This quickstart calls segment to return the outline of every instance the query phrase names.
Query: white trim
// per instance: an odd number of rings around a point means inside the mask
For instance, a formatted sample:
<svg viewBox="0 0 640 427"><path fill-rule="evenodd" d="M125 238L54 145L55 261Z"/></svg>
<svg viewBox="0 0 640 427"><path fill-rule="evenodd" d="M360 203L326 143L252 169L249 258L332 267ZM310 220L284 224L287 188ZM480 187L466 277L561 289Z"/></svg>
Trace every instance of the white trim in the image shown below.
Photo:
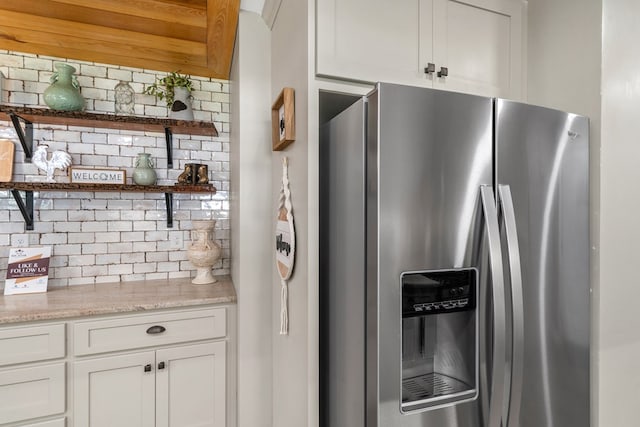
<svg viewBox="0 0 640 427"><path fill-rule="evenodd" d="M265 2L262 11L262 17L270 30L271 30L276 19L282 0L265 0Z"/></svg>

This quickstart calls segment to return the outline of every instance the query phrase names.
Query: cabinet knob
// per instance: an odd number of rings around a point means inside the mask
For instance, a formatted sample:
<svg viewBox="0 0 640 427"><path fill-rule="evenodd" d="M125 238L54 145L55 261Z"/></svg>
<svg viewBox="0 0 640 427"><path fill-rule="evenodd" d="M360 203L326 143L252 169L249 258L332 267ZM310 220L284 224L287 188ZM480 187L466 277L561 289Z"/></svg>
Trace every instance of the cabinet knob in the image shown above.
<svg viewBox="0 0 640 427"><path fill-rule="evenodd" d="M160 325L155 325L150 327L146 330L147 335L148 334L159 334L167 330L166 329L166 328Z"/></svg>
<svg viewBox="0 0 640 427"><path fill-rule="evenodd" d="M163 361L158 363L158 370L161 370L165 368L165 362Z"/></svg>
<svg viewBox="0 0 640 427"><path fill-rule="evenodd" d="M439 72L437 74L438 77L444 77L448 76L448 68L446 67L441 67Z"/></svg>
<svg viewBox="0 0 640 427"><path fill-rule="evenodd" d="M153 369L152 368L151 364L148 364L144 366L144 372L149 372Z"/></svg>
<svg viewBox="0 0 640 427"><path fill-rule="evenodd" d="M433 63L428 63L426 68L424 70L425 73L430 75L431 74L435 72L435 64Z"/></svg>

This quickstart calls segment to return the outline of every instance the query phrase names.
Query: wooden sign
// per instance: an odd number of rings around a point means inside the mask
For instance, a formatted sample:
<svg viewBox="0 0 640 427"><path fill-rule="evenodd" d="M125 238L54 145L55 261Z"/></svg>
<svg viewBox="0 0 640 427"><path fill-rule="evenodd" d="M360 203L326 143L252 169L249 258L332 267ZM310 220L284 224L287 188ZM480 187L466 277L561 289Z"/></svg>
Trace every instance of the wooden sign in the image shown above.
<svg viewBox="0 0 640 427"><path fill-rule="evenodd" d="M126 171L121 169L99 169L76 167L72 167L70 173L70 183L84 183L107 184L126 184Z"/></svg>
<svg viewBox="0 0 640 427"><path fill-rule="evenodd" d="M12 179L12 173L14 158L15 147L13 142L9 140L0 140L0 182L10 182Z"/></svg>

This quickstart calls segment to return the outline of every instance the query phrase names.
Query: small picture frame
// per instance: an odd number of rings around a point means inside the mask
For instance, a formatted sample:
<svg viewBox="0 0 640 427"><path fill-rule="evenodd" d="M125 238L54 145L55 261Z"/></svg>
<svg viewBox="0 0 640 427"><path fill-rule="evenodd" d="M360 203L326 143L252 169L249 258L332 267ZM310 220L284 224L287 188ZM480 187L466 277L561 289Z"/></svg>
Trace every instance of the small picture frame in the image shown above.
<svg viewBox="0 0 640 427"><path fill-rule="evenodd" d="M272 106L272 151L281 151L295 140L295 122L294 89L285 86Z"/></svg>
<svg viewBox="0 0 640 427"><path fill-rule="evenodd" d="M73 183L109 184L126 184L126 170L122 169L100 168L70 167L70 182Z"/></svg>

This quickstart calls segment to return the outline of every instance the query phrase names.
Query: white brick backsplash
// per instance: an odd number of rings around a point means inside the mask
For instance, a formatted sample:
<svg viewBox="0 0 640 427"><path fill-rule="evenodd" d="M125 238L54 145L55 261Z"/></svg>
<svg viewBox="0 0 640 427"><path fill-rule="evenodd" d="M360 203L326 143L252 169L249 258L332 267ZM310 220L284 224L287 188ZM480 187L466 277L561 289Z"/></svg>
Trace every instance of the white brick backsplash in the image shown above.
<svg viewBox="0 0 640 427"><path fill-rule="evenodd" d="M67 233L68 239L68 243L93 243L96 241L94 233L84 232L86 233Z"/></svg>
<svg viewBox="0 0 640 427"><path fill-rule="evenodd" d="M107 73L107 71L106 67L82 64L80 68L80 74L88 76L97 77L106 77Z"/></svg>
<svg viewBox="0 0 640 427"><path fill-rule="evenodd" d="M40 244L44 245L61 244L66 244L67 242L67 234L65 233L50 233L52 234L47 234L43 235L40 239Z"/></svg>
<svg viewBox="0 0 640 427"><path fill-rule="evenodd" d="M101 283L111 283L120 281L120 276L116 275L114 276L108 275L104 275L106 276L98 276L94 279L96 284Z"/></svg>
<svg viewBox="0 0 640 427"><path fill-rule="evenodd" d="M119 242L121 241L121 237L120 233L110 232L102 232L98 233L95 233L95 242L98 243L110 243Z"/></svg>
<svg viewBox="0 0 640 427"><path fill-rule="evenodd" d="M168 279L168 273L163 273L152 273L146 274L146 280L164 280Z"/></svg>
<svg viewBox="0 0 640 427"><path fill-rule="evenodd" d="M148 252L150 253L146 253L146 261L149 262L167 262L168 260L168 252Z"/></svg>
<svg viewBox="0 0 640 427"><path fill-rule="evenodd" d="M134 271L134 273L152 273L157 271L157 264L155 263L138 263L140 264L135 264L133 265Z"/></svg>
<svg viewBox="0 0 640 427"><path fill-rule="evenodd" d="M69 256L69 266L91 266L95 265L95 255L71 255L73 256Z"/></svg>
<svg viewBox="0 0 640 427"><path fill-rule="evenodd" d="M82 253L85 254L106 254L108 250L108 248L107 243L89 243L85 244L82 244Z"/></svg>
<svg viewBox="0 0 640 427"><path fill-rule="evenodd" d="M114 87L120 80L124 81L129 82L132 80L132 71L125 70L119 69L108 69L108 71L107 76L111 79L115 80L117 81L114 83Z"/></svg>
<svg viewBox="0 0 640 427"><path fill-rule="evenodd" d="M93 265L91 266L83 266L82 271L84 276L96 276L107 275L108 273L108 267L105 265Z"/></svg>
<svg viewBox="0 0 640 427"><path fill-rule="evenodd" d="M23 68L24 69L16 68L10 68L8 77L9 79L27 81L39 81L39 74L38 70L34 70Z"/></svg>
<svg viewBox="0 0 640 427"><path fill-rule="evenodd" d="M87 222L81 223L81 231L86 232L104 232L109 230L107 230L108 226L108 222L103 222L93 221L91 222Z"/></svg>
<svg viewBox="0 0 640 427"><path fill-rule="evenodd" d="M119 210L107 211L109 210L99 210L95 211L95 217L96 221L116 221L120 219L121 213ZM106 205L106 200L105 203Z"/></svg>
<svg viewBox="0 0 640 427"><path fill-rule="evenodd" d="M168 171L165 136L162 132L147 132L94 128L90 126L34 125L34 141L69 152L75 166L92 167L111 167L125 169L130 184L137 153L146 152L153 156L159 184L172 185L188 161L205 162L209 167L211 181L219 191L215 196L196 194L175 194L173 206L174 228L167 228L165 199L162 194L144 193L34 192L34 231L25 231L24 221L10 192L0 190L0 278L7 272L1 268L5 264L9 246L52 245L53 251L50 267L50 287L132 280L189 277L193 276L193 267L186 259L186 248L190 242L191 219L223 218L216 225L215 239L223 248L223 259L214 269L214 274L228 274L230 264L228 208L229 194L229 86L227 81L192 76L194 116L199 120L215 122L219 137L173 134L174 167ZM135 114L167 118L168 110L165 103L142 93L143 89L167 73L82 61L69 61L76 68L87 111L112 114L114 110L114 87L121 80L128 81L136 93ZM55 62L69 62L60 58L0 50L0 69L6 77L2 93L6 102L16 105L44 107L42 93L49 86ZM0 121L0 138L14 139L16 146L13 181L42 181L45 175L32 164L25 162L11 122ZM67 173L58 171L55 176L60 183L68 180ZM182 233L183 247L176 249L176 233Z"/></svg>
<svg viewBox="0 0 640 427"><path fill-rule="evenodd" d="M24 104L30 106L36 105L40 102L37 94L28 93L22 92L10 92L9 97L9 102L13 104Z"/></svg>
<svg viewBox="0 0 640 427"><path fill-rule="evenodd" d="M82 253L80 244L68 244L66 245L57 245L53 246L53 255L78 255Z"/></svg>
<svg viewBox="0 0 640 427"><path fill-rule="evenodd" d="M114 254L100 255L96 255L96 265L102 265L119 264L121 259L121 255L120 253L116 253Z"/></svg>
<svg viewBox="0 0 640 427"><path fill-rule="evenodd" d="M119 274L132 274L133 272L133 264L122 264L116 265L118 264L114 265L109 265L108 268L108 274L114 275Z"/></svg>

